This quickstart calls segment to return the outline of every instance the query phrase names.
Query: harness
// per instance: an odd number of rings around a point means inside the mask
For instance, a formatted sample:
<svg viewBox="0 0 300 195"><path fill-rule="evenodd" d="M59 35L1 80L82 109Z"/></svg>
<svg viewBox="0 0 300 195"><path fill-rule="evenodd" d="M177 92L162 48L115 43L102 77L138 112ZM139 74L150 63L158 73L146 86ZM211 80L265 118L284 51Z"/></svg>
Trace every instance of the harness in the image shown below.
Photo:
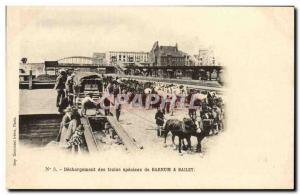
<svg viewBox="0 0 300 195"><path fill-rule="evenodd" d="M182 128L183 132L186 132L185 123L183 120L182 124Z"/></svg>

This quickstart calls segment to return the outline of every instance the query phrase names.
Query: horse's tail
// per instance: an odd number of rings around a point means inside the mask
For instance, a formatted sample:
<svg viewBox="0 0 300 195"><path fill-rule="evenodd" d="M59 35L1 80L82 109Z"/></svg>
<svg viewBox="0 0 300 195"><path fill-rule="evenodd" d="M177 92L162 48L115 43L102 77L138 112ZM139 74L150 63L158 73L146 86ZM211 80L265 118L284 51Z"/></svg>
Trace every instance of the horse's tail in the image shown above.
<svg viewBox="0 0 300 195"><path fill-rule="evenodd" d="M168 121L168 119L165 124L162 126L162 130L166 130L167 129Z"/></svg>

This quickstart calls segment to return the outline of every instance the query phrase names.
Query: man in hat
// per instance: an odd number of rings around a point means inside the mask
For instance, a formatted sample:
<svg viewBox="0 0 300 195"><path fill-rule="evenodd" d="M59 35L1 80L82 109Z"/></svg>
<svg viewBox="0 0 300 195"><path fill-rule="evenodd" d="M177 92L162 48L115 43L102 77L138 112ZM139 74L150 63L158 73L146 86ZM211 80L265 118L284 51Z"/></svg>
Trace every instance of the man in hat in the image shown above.
<svg viewBox="0 0 300 195"><path fill-rule="evenodd" d="M62 119L61 126L59 136L58 135L59 146L65 148L69 148L70 150L70 147L75 145L77 146L76 148L78 149L78 146L82 143L83 129L80 119L80 116L77 109L75 108L68 107L64 110L65 114Z"/></svg>
<svg viewBox="0 0 300 195"><path fill-rule="evenodd" d="M59 75L56 80L56 82L54 88L57 92L56 107L59 107L62 99L65 97L65 83L67 79L67 75L65 70L61 69L59 71Z"/></svg>
<svg viewBox="0 0 300 195"><path fill-rule="evenodd" d="M71 116L71 120L68 127L68 130L71 131L71 135L69 139L67 139L67 142L66 147L70 149L70 148L74 149L75 152L79 152L79 150L81 151L86 148L83 146L85 145L84 136L84 129L80 119L81 117L79 113L78 114L78 109L73 107L72 110Z"/></svg>
<svg viewBox="0 0 300 195"><path fill-rule="evenodd" d="M68 130L70 122L72 119L72 112L73 112L71 107L69 107L64 110L65 114L62 119L62 122L60 124L60 130L59 134L57 138L57 141L59 141L59 145L62 146L63 146L67 143L67 139L70 138L71 134L70 130L69 132Z"/></svg>
<svg viewBox="0 0 300 195"><path fill-rule="evenodd" d="M66 91L66 96L68 97L69 105L73 106L74 90L73 91L74 85L74 78L75 74L73 72L71 75L67 77L66 84L65 83Z"/></svg>
<svg viewBox="0 0 300 195"><path fill-rule="evenodd" d="M164 114L161 109L160 106L157 110L156 115L155 113L155 118L157 126L157 136L159 137L163 135L162 128L163 130L164 120Z"/></svg>

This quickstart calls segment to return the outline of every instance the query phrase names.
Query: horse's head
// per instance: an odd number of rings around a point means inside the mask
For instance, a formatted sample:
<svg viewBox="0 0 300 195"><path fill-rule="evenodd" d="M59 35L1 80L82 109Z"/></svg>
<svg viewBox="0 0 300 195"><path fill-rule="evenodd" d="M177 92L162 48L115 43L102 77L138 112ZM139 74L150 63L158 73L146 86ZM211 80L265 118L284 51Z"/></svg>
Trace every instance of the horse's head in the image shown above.
<svg viewBox="0 0 300 195"><path fill-rule="evenodd" d="M190 132L195 133L199 133L201 132L200 127L200 126L197 121L195 121L189 118L184 118L183 121L185 125L186 130L188 130Z"/></svg>

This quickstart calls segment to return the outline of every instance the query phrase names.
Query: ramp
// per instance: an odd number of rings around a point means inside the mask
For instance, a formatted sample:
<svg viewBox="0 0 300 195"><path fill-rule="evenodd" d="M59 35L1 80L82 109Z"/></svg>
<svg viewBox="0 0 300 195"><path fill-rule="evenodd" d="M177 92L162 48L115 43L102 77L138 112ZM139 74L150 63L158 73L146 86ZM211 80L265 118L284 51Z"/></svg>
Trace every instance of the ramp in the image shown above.
<svg viewBox="0 0 300 195"><path fill-rule="evenodd" d="M81 122L84 128L84 134L88 149L90 153L93 153L98 151L99 150L97 146L97 143L93 135L93 134L90 123L89 122L88 118L84 117L82 117L81 120Z"/></svg>
<svg viewBox="0 0 300 195"><path fill-rule="evenodd" d="M127 150L132 151L139 151L137 150L142 149L142 146L139 146L133 138L129 136L129 135L125 130L113 116L107 116L107 121L110 123L112 127L116 132L121 139Z"/></svg>

